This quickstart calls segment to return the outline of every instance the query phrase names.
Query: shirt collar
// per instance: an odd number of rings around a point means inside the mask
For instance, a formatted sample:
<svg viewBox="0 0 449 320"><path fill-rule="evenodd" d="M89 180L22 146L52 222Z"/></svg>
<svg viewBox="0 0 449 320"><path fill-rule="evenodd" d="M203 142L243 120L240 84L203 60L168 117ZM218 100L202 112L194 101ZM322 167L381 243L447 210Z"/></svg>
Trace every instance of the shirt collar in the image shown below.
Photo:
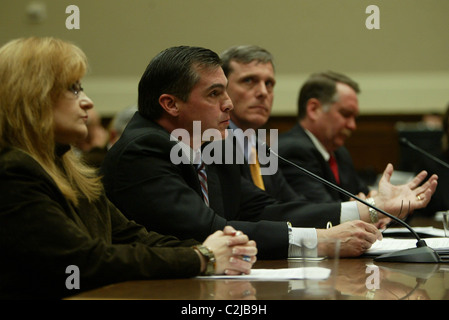
<svg viewBox="0 0 449 320"><path fill-rule="evenodd" d="M326 161L328 161L330 157L330 155L319 140L309 131L309 130L305 129L304 130L311 140L314 145Z"/></svg>

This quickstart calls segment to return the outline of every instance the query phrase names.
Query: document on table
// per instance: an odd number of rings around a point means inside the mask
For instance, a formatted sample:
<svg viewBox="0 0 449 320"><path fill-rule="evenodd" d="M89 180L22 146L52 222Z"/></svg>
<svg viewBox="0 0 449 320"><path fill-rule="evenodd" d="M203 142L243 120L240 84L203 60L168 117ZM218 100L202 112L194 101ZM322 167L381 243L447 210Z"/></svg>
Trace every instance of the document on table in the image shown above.
<svg viewBox="0 0 449 320"><path fill-rule="evenodd" d="M324 280L328 278L330 274L331 270L327 268L319 267L305 267L303 268L292 268L270 269L252 269L250 275L227 275L203 276L199 276L196 278L211 279L231 279L254 280L263 280L265 281L270 280L274 281L279 280L292 280L303 279Z"/></svg>
<svg viewBox="0 0 449 320"><path fill-rule="evenodd" d="M365 254L366 255L379 255L396 251L403 250L416 247L417 239L406 239L388 238L384 238L381 240L377 240ZM440 253L441 252L449 252L449 238L424 238L425 241L428 247L429 247Z"/></svg>

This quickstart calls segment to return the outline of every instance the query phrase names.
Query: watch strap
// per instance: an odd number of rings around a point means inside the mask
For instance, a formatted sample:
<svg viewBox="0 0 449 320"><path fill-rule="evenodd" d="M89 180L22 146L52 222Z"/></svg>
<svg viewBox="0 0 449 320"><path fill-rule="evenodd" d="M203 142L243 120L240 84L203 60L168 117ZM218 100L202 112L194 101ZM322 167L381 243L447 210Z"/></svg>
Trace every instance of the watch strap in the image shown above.
<svg viewBox="0 0 449 320"><path fill-rule="evenodd" d="M205 258L206 262L206 267L205 271L200 274L202 275L209 276L215 274L216 265L216 261L215 256L212 250L203 245L197 245L193 246L193 248L199 251L201 255Z"/></svg>

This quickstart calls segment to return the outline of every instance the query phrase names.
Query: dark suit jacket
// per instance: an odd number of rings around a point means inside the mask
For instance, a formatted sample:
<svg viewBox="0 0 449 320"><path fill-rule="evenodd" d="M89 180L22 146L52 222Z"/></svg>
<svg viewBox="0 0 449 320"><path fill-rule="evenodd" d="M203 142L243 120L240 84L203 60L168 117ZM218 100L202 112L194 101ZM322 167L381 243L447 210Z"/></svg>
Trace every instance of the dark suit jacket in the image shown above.
<svg viewBox="0 0 449 320"><path fill-rule="evenodd" d="M193 237L202 242L208 235L229 225L245 233L258 244L259 258L266 259L286 258L288 253L288 233L286 221L290 221L295 226L324 228L328 220L338 225L340 217L340 204L327 204L319 205L293 202L284 204L277 202L240 175L239 167L233 164L211 164L206 167L208 179L210 207L206 206L203 201L196 169L191 163L174 164L169 156L176 142L170 140L170 134L157 124L144 118L137 112L119 140L108 153L103 164L104 183L108 197L125 215L155 230L175 235L182 239Z"/></svg>
<svg viewBox="0 0 449 320"><path fill-rule="evenodd" d="M280 201L286 202L288 201L305 200L305 197L298 195L291 187L283 175L281 170L277 168L274 174L270 175L266 174L262 175L265 191L272 197ZM243 150L242 141L237 142L236 138L234 138L233 131L232 129L229 129L229 134L226 140L226 143L232 143L234 151L236 155L235 159L243 159L244 163L240 165L240 171L242 176L251 182L253 182L251 174L250 167L247 159L243 155ZM257 152L265 152L264 148L258 142L257 149L261 150ZM261 167L267 167L271 164L261 164Z"/></svg>
<svg viewBox="0 0 449 320"><path fill-rule="evenodd" d="M144 227L131 222L122 215L103 194L98 200L92 203L81 197L77 207L67 200L53 180L36 160L21 150L6 148L0 151L0 251L3 259L0 265L0 299L57 299L109 284L122 281L168 277L190 277L199 274L200 262L196 253L189 247L199 242L191 240L180 241L173 236L163 236L154 232L148 232ZM66 268L71 265L79 267L80 289L69 290L66 286L66 280L72 273L66 273Z"/></svg>
<svg viewBox="0 0 449 320"><path fill-rule="evenodd" d="M278 149L280 155L319 176L335 184L337 184L330 167L304 130L298 123L291 130L280 135ZM287 181L296 192L305 196L311 201L318 202L349 201L348 197L310 177L307 176L296 168L280 160L279 165ZM348 151L345 147L340 147L335 153L339 169L339 173L341 184L339 186L353 194L361 192L366 194L369 190L365 183L360 179L356 172L350 155Z"/></svg>

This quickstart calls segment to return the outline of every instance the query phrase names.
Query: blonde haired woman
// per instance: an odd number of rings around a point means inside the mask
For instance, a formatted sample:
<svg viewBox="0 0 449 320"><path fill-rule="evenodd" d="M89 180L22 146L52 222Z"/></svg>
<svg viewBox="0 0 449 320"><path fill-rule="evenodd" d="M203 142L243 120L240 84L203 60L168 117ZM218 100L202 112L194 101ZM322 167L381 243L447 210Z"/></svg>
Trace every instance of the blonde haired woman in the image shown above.
<svg viewBox="0 0 449 320"><path fill-rule="evenodd" d="M178 277L190 277L201 274L226 273L232 274L249 273L257 252L255 244L244 235L229 227L210 236L202 245L193 240L180 241L174 237L161 235L147 230L124 217L105 197L101 183L94 170L82 164L72 151L70 146L87 137L87 110L93 108L93 103L83 91L81 80L87 69L86 56L77 46L55 38L25 38L11 41L0 48L0 249L3 257L0 266L0 298L59 298L77 293L66 286L67 275L66 270L71 265L77 266L80 272L80 291L111 283L135 279Z"/></svg>

